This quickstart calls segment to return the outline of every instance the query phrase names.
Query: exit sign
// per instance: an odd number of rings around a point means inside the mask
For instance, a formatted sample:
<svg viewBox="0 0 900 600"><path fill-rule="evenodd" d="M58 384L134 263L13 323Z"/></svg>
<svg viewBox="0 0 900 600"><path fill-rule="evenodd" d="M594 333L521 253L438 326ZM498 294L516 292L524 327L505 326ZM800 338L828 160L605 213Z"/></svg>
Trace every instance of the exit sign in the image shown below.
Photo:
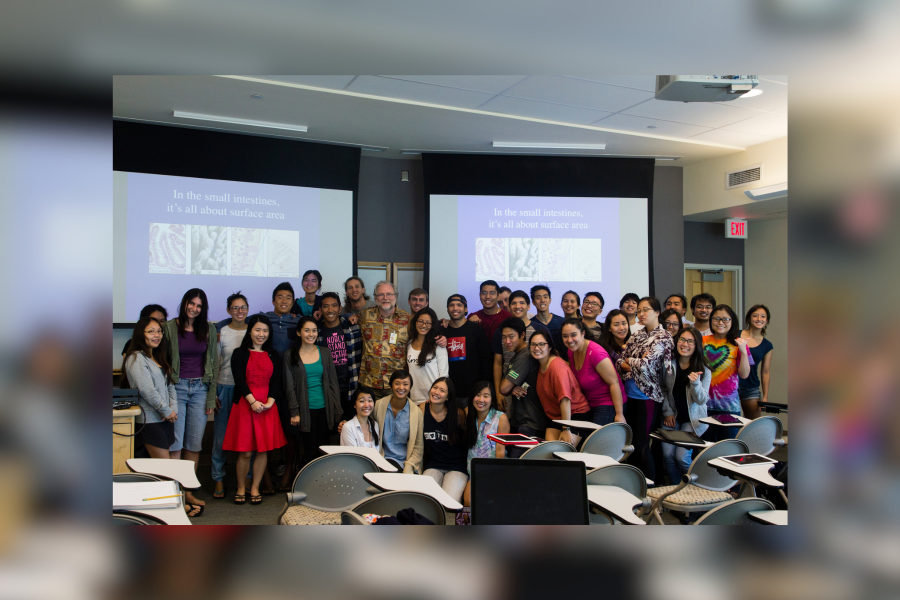
<svg viewBox="0 0 900 600"><path fill-rule="evenodd" d="M747 239L747 222L741 219L727 219L725 222L725 232L727 238L738 238Z"/></svg>

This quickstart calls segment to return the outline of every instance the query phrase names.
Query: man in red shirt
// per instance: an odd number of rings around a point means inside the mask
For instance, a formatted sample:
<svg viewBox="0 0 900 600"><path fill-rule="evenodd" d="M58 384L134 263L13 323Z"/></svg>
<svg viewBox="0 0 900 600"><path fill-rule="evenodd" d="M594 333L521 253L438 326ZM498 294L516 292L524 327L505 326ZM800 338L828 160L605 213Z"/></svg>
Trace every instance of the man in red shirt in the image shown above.
<svg viewBox="0 0 900 600"><path fill-rule="evenodd" d="M511 315L508 311L501 309L498 305L499 290L500 288L496 281L492 280L486 280L480 284L480 298L483 308L469 316L468 320L479 324L485 331L488 340L492 340L494 333L502 322Z"/></svg>

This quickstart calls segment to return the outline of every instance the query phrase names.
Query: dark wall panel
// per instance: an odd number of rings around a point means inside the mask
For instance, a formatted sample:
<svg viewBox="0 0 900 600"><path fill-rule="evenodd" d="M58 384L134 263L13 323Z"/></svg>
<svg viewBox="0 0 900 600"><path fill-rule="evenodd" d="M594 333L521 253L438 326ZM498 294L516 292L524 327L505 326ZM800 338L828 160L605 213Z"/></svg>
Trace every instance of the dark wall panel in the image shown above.
<svg viewBox="0 0 900 600"><path fill-rule="evenodd" d="M655 288L656 295L662 300L670 293L681 292L684 286L683 279L684 248L685 244L683 222L683 169L679 167L656 167L654 178L653 207L653 253Z"/></svg>
<svg viewBox="0 0 900 600"><path fill-rule="evenodd" d="M425 207L422 172L422 161L362 157L359 171L358 240L358 261L414 262L424 264ZM409 171L410 182L401 182L401 173L404 169Z"/></svg>

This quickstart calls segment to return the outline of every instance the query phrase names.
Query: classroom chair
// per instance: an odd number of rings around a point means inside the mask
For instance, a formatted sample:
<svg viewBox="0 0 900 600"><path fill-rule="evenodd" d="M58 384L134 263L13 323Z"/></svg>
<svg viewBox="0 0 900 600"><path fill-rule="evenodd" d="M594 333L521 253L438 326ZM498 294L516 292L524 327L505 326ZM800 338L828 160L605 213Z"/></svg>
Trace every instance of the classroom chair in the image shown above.
<svg viewBox="0 0 900 600"><path fill-rule="evenodd" d="M157 518L142 514L126 511L115 511L114 509L112 521L113 525L166 525L163 521Z"/></svg>
<svg viewBox="0 0 900 600"><path fill-rule="evenodd" d="M380 472L374 462L364 456L353 454L333 454L319 457L307 464L297 475L293 483L292 491L286 494L286 505L278 517L277 523L288 525L329 524L339 524L341 511L348 510L372 493L369 483L362 477L366 473L375 473Z"/></svg>
<svg viewBox="0 0 900 600"><path fill-rule="evenodd" d="M581 448L581 452L591 454L607 456L619 462L623 462L634 450L632 443L632 430L628 424L614 422L596 430L586 438Z"/></svg>
<svg viewBox="0 0 900 600"><path fill-rule="evenodd" d="M361 516L365 514L396 515L399 511L412 507L417 513L430 520L437 525L446 525L446 518L444 508L439 502L430 496L416 492L400 491L393 491L379 494L361 501L347 511L341 512L341 524L368 524Z"/></svg>
<svg viewBox="0 0 900 600"><path fill-rule="evenodd" d="M136 473L117 473L113 475L113 482L118 483L149 482L158 482L168 480L162 477L150 474Z"/></svg>
<svg viewBox="0 0 900 600"><path fill-rule="evenodd" d="M752 421L741 428L735 438L747 444L750 453L756 453L767 457L778 447L784 446L786 441L782 438L783 426L781 420L774 416L763 416Z"/></svg>
<svg viewBox="0 0 900 600"><path fill-rule="evenodd" d="M538 460L546 459L553 460L558 460L553 456L553 452L576 452L575 448L570 444L562 441L557 440L555 441L545 441L525 451L519 458L521 459Z"/></svg>
<svg viewBox="0 0 900 600"><path fill-rule="evenodd" d="M750 519L749 513L753 511L759 511L774 510L775 508L771 502L760 498L742 498L723 504L716 508L706 513L695 522L695 525L737 525L758 524Z"/></svg>
<svg viewBox="0 0 900 600"><path fill-rule="evenodd" d="M602 467L588 471L586 477L586 485L603 485L619 487L643 501L643 505L639 511L638 517L651 509L651 502L647 495L647 485L645 477L641 470L631 465L620 464ZM621 523L611 515L605 514L612 525ZM592 511L600 511L599 507L592 506Z"/></svg>
<svg viewBox="0 0 900 600"><path fill-rule="evenodd" d="M719 473L715 468L708 465L709 461L723 456L749 453L745 442L738 440L723 440L700 451L694 459L688 471L678 485L662 486L649 490L647 495L654 501L650 511L644 519L648 524L653 518L662 526L661 508L684 513L699 512L706 512L735 499L727 491L737 484L735 480Z"/></svg>

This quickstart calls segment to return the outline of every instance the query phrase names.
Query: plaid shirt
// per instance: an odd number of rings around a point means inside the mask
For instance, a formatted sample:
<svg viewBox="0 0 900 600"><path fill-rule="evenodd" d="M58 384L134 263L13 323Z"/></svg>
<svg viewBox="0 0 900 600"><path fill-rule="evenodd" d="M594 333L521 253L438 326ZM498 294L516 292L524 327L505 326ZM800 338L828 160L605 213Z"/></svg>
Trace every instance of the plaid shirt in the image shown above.
<svg viewBox="0 0 900 600"><path fill-rule="evenodd" d="M360 385L377 389L389 389L389 378L395 370L407 368L406 357L408 338L408 325L412 315L398 307L392 316L386 319L381 316L379 306L364 309L360 314L360 324L363 348L362 365L359 378ZM392 334L396 334L395 342L391 343L390 339Z"/></svg>
<svg viewBox="0 0 900 600"><path fill-rule="evenodd" d="M355 392L358 385L359 376L362 352L362 341L360 327L351 323L342 317L340 320L344 335L347 351L349 379L349 398L351 398ZM320 323L319 335L317 339L317 345L327 348L327 342L322 332Z"/></svg>

